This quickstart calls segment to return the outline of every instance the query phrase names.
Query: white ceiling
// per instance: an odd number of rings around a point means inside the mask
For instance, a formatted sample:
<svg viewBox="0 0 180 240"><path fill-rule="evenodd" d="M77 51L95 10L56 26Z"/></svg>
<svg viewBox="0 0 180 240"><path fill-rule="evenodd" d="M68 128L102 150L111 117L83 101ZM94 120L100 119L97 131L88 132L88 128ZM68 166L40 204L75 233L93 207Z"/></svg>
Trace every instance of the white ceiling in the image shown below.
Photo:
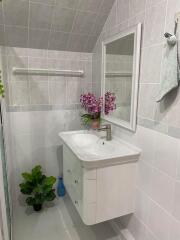
<svg viewBox="0 0 180 240"><path fill-rule="evenodd" d="M3 0L0 4L0 44L10 46L36 48L49 49L53 50L72 51L91 52L106 20L115 0L31 0Z"/></svg>

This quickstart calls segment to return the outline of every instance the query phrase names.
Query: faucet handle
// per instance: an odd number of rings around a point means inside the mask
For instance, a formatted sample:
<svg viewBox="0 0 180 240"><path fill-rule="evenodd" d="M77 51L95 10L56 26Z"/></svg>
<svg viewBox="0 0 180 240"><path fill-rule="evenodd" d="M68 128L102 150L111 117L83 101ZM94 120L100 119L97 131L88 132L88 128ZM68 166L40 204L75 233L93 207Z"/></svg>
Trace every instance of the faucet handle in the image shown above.
<svg viewBox="0 0 180 240"><path fill-rule="evenodd" d="M107 130L111 130L111 124L103 124L105 125L101 125L100 128L96 129L99 131L105 130L103 131Z"/></svg>
<svg viewBox="0 0 180 240"><path fill-rule="evenodd" d="M102 128L109 129L111 129L111 124L106 124L102 125Z"/></svg>

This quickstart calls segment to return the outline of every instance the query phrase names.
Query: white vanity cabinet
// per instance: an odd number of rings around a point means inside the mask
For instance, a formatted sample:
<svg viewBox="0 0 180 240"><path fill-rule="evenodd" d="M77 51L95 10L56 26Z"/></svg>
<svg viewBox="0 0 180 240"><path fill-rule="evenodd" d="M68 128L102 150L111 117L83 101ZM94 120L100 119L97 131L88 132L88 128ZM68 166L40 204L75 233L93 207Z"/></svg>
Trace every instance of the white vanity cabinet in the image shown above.
<svg viewBox="0 0 180 240"><path fill-rule="evenodd" d="M64 182L66 189L83 221L87 225L91 225L122 216L134 212L135 192L136 170L138 157L134 157L133 160L125 162L112 164L112 165L93 167L87 168L83 163L67 144L63 143L63 170Z"/></svg>

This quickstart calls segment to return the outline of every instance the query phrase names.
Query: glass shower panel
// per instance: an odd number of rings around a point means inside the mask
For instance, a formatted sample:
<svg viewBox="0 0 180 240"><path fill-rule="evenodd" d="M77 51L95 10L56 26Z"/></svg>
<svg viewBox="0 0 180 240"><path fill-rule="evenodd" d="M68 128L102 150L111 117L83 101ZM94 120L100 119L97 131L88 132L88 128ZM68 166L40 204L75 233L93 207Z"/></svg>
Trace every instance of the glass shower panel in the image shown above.
<svg viewBox="0 0 180 240"><path fill-rule="evenodd" d="M3 230L4 240L10 240L11 234L11 223L10 204L9 193L8 184L7 169L6 160L5 147L4 140L3 129L1 114L0 118L0 169L1 167L0 172L0 185L1 183L0 189L1 187L0 196L1 206L2 214L2 218Z"/></svg>

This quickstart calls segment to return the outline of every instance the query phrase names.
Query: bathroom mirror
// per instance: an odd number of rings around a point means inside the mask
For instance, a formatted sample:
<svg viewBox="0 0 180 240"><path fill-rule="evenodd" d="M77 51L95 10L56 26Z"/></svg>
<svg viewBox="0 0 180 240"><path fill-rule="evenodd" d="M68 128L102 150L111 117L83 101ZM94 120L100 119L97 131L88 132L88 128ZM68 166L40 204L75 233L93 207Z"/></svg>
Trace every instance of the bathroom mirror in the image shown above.
<svg viewBox="0 0 180 240"><path fill-rule="evenodd" d="M137 107L138 93L139 68L140 62L140 56L141 34L141 22L139 24L123 32L108 39L102 43L102 95L103 96L108 92L112 93L115 97L115 110L111 111L108 115L103 114L103 119L110 122L128 129L132 131L136 130Z"/></svg>

